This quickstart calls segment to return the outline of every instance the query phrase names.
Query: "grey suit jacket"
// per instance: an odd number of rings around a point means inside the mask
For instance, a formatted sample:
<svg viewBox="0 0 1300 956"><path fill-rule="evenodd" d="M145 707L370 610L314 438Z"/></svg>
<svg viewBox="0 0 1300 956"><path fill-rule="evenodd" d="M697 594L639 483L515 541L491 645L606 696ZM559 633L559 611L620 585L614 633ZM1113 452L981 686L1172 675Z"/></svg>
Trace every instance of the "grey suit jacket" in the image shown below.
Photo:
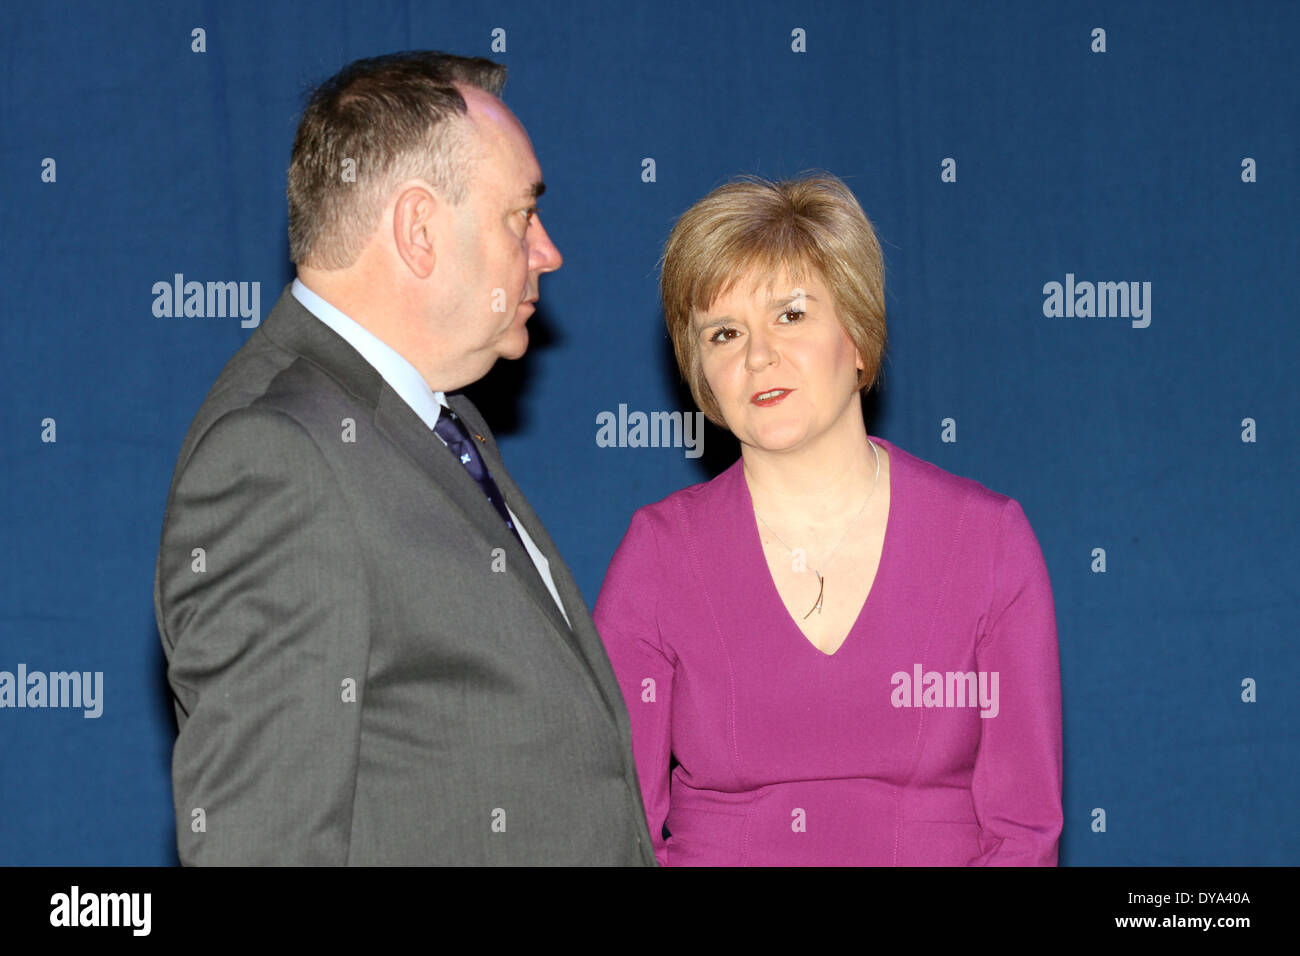
<svg viewBox="0 0 1300 956"><path fill-rule="evenodd" d="M454 455L351 346L307 311L285 288L273 311L222 371L185 437L169 493L155 578L155 607L179 724L172 775L180 859L187 864L654 864L621 693L582 597L543 525L508 474L486 423L464 396L449 396L453 409L486 440L480 449L507 502L544 552L573 628L567 626L532 561Z"/></svg>

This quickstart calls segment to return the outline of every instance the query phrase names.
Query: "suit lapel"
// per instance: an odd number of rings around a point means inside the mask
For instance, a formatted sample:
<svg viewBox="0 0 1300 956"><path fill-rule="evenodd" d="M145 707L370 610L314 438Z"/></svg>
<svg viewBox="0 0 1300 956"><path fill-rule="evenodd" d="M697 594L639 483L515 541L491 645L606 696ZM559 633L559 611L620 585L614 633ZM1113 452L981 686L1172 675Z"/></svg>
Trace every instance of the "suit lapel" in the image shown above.
<svg viewBox="0 0 1300 956"><path fill-rule="evenodd" d="M561 633L567 635L569 628L541 578L531 558L486 498L480 487L450 449L432 433L422 419L386 384L380 394L375 418L377 427L432 479L437 488L469 518L486 543L483 560L489 562L492 549L499 547L506 551L507 568L516 573L533 600ZM515 507L515 499L502 483L504 468L499 459L485 454L485 460L509 506ZM481 429L480 422L473 422L473 428ZM480 454L487 450L480 444ZM527 528L533 534L533 524Z"/></svg>
<svg viewBox="0 0 1300 956"><path fill-rule="evenodd" d="M549 563L549 570L573 628L566 628L553 600L538 574L533 575L537 583L535 598L545 609L555 612L555 618L587 666L606 703L616 714L625 706L601 639L592 622L585 602L567 566L542 522L507 471L495 441L477 409L468 398L458 394L448 396L450 404L472 432L476 431L486 438L480 449L508 505L524 526Z"/></svg>
<svg viewBox="0 0 1300 956"><path fill-rule="evenodd" d="M433 492L447 500L469 519L484 541L484 561L490 560L492 548L501 547L506 551L507 565L551 624L550 632L577 658L608 707L612 707L609 687L600 675L606 668L593 667L593 660L606 662L602 648L590 646L599 641L577 588L541 522L507 472L485 422L467 397L449 394L449 402L470 428L487 438L479 447L509 507L514 511L549 562L552 576L574 626L570 629L530 557L456 457L360 354L293 297L288 285L257 333L320 367L344 389L374 411L375 426L429 477Z"/></svg>

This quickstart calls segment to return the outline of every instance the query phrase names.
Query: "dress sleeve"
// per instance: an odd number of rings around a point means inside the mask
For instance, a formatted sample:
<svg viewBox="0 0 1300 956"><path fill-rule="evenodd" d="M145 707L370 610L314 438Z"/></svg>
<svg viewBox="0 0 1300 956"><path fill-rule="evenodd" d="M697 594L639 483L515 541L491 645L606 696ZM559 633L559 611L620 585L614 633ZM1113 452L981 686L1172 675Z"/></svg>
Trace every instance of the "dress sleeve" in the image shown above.
<svg viewBox="0 0 1300 956"><path fill-rule="evenodd" d="M621 689L629 715L634 756L656 860L665 866L667 853L663 830L669 807L669 777L672 746L671 721L675 658L663 649L659 624L659 590L671 577L663 566L652 523L642 510L636 513L609 566L593 615Z"/></svg>
<svg viewBox="0 0 1300 956"><path fill-rule="evenodd" d="M993 571L993 597L986 628L976 645L977 669L990 675L998 674L997 709L981 720L982 732L972 780L973 799L980 828L980 853L970 865L1056 866L1062 822L1062 727L1058 645L1054 604L1047 568L1036 538L1020 504L1008 498L1000 513Z"/></svg>

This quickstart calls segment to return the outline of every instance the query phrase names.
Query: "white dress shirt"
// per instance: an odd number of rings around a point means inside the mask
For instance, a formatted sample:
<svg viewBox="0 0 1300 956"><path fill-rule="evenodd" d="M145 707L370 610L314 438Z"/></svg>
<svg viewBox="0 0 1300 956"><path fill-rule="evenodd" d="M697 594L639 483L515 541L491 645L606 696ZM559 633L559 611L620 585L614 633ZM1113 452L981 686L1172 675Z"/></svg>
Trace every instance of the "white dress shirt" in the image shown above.
<svg viewBox="0 0 1300 956"><path fill-rule="evenodd" d="M415 367L390 346L308 288L297 277L292 284L292 294L308 311L347 341L381 376L387 383L432 431L440 417L442 405L446 402L445 392L434 392ZM507 510L530 557L565 619L571 626L549 569L549 563L516 515L506 503Z"/></svg>

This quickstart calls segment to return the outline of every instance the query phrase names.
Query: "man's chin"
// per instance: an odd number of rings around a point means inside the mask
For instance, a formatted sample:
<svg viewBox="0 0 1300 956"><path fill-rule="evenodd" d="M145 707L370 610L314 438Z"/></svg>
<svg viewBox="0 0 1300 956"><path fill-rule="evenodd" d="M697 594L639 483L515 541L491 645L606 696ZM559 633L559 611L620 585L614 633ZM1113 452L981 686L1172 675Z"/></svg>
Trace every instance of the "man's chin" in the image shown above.
<svg viewBox="0 0 1300 956"><path fill-rule="evenodd" d="M499 352L501 357L507 359L519 359L525 355L530 343L529 333L526 327L521 324L517 329L512 329L510 335L501 342Z"/></svg>

